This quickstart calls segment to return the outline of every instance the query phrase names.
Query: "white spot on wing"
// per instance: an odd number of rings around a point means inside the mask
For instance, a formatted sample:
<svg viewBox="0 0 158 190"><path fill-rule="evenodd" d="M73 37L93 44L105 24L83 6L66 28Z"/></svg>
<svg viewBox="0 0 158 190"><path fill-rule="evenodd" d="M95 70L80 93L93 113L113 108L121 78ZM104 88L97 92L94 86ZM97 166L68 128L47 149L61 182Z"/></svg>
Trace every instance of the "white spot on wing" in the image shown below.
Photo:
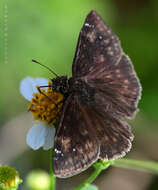
<svg viewBox="0 0 158 190"><path fill-rule="evenodd" d="M61 151L55 148L54 150L57 154L61 154Z"/></svg>
<svg viewBox="0 0 158 190"><path fill-rule="evenodd" d="M104 38L100 35L99 38L101 40Z"/></svg>
<svg viewBox="0 0 158 190"><path fill-rule="evenodd" d="M90 25L89 23L85 23L85 26L90 28L94 28L94 25Z"/></svg>

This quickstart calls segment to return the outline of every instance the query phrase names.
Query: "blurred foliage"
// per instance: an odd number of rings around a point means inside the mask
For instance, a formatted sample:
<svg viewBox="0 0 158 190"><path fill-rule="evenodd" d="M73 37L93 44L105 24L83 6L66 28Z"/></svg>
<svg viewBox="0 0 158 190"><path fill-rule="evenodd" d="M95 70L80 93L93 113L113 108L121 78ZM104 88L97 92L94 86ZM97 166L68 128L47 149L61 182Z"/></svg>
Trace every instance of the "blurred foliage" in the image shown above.
<svg viewBox="0 0 158 190"><path fill-rule="evenodd" d="M142 131L144 126L149 130L157 130L158 116L158 73L157 75L158 67L158 16L158 0L100 0L82 0L78 1L68 0L67 1L49 0L45 1L41 0L23 1L25 0L1 0L0 11L0 79L1 83L0 106L0 127L11 118L16 116L20 113L26 111L27 107L26 102L20 94L19 89L20 80L27 76L53 78L52 74L43 68L31 62L32 59L36 59L40 62L50 67L59 75L66 75L71 76L71 67L79 33L86 16L91 9L95 9L103 18L106 22L120 38L124 51L129 55L132 60L141 82L143 89L142 99L139 105L141 113L137 115L144 115L145 121L149 121L148 125L138 126L138 130Z"/></svg>
<svg viewBox="0 0 158 190"><path fill-rule="evenodd" d="M0 73L0 78L3 83L1 89L1 107L0 105L1 122L5 122L9 118L16 115L21 112L27 110L23 99L20 95L19 90L19 84L21 79L27 76L52 78L53 76L45 69L31 62L32 59L36 59L42 63L50 67L59 75L71 75L71 67L79 32L81 27L88 12L93 8L97 9L100 14L105 15L110 20L106 6L103 6L103 3L99 3L95 0L89 0L85 1L83 0L74 2L73 0L63 1L62 2L57 0L52 1L32 0L34 1L14 0L12 1L2 0L0 8L0 19L1 25L0 34L0 64L1 68ZM8 55L7 57L8 61L6 63L5 61L6 50Z"/></svg>
<svg viewBox="0 0 158 190"><path fill-rule="evenodd" d="M1 68L0 73L0 78L2 82L1 89L1 98L0 115L1 123L21 112L26 110L25 104L19 92L19 84L21 79L29 75L35 77L43 77L50 78L55 77L43 68L31 62L33 58L50 67L59 75L71 75L71 67L79 32L86 16L91 9L96 9L106 22L110 25L120 38L123 47L125 51L132 59L137 72L140 78L143 88L143 96L139 107L146 115L149 119L158 121L157 112L158 103L157 99L158 91L157 85L158 77L157 73L158 67L157 61L158 57L157 51L158 31L157 18L158 20L158 1L154 0L141 0L141 2L135 1L114 0L104 1L91 0L83 1L85 0L77 1L69 0L60 2L56 0L52 1L32 0L34 1L14 0L10 1L2 0L0 10L0 19L1 25L0 34L0 64ZM6 50L8 61L5 61Z"/></svg>

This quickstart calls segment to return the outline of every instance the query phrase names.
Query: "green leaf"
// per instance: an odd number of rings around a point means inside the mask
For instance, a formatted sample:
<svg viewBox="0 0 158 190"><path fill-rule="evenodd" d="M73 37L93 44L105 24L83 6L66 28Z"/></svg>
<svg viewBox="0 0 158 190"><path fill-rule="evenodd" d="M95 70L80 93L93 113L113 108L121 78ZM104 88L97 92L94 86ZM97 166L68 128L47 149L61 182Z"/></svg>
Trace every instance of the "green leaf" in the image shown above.
<svg viewBox="0 0 158 190"><path fill-rule="evenodd" d="M82 188L80 189L82 190L100 190L95 186L90 184L86 186Z"/></svg>
<svg viewBox="0 0 158 190"><path fill-rule="evenodd" d="M131 169L133 169L145 171L155 174L157 174L158 176L158 162L150 161L141 160L129 159L121 158L123 159L120 159L116 160L111 163L113 166L126 168Z"/></svg>

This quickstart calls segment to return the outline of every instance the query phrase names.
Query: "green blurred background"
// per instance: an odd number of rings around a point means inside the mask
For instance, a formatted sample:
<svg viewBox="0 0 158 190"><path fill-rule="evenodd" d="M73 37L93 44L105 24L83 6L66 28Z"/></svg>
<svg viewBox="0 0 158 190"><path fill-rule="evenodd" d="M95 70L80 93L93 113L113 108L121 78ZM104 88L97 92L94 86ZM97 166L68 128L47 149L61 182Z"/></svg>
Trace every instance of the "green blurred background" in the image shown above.
<svg viewBox="0 0 158 190"><path fill-rule="evenodd" d="M9 0L1 0L0 5L0 79L1 83L0 100L0 158L1 164L8 164L17 167L24 179L28 171L34 168L41 168L48 169L48 153L41 150L34 152L30 150L25 144L25 136L32 123L29 123L27 118L32 119L27 112L27 103L20 94L19 89L20 80L27 76L51 78L54 77L43 68L31 62L32 59L36 59L42 63L50 67L59 75L71 75L71 67L77 42L79 32L86 16L91 9L95 9L119 37L121 41L123 49L131 58L141 82L143 89L142 98L139 105L140 111L137 115L136 119L131 123L135 137L133 148L129 156L139 159L149 159L158 160L158 153L157 149L158 141L158 0L82 0L78 1L70 0L65 1L53 0L49 0L45 1L41 0ZM113 168L109 171L104 173L96 183L101 189L115 189L110 182L110 178L108 173L111 173L111 179L114 184L115 178L117 190L122 184L122 189L131 190L140 189L151 190L158 189L158 177L147 174L137 173L133 173L133 176L137 174L139 177L146 175L141 182L145 186L136 185L135 181L131 182L131 177L128 178L128 185L119 182L123 177L133 171L122 171L121 175L118 170L118 175L112 176ZM65 184L74 185L78 183L78 177L73 177L72 179L60 180L58 182L59 189L66 188ZM39 155L41 159L36 160ZM107 178L107 182L103 183ZM84 178L81 174L81 179ZM136 187L133 187L133 182Z"/></svg>

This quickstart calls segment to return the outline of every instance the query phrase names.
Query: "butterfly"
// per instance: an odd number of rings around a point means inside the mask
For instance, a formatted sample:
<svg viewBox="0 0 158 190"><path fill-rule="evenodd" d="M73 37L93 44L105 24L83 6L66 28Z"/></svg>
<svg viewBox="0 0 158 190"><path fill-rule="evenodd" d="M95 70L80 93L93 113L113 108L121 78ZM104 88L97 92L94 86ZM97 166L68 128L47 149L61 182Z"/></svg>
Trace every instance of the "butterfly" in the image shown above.
<svg viewBox="0 0 158 190"><path fill-rule="evenodd" d="M119 39L105 23L96 11L92 10L88 15L80 32L77 46L72 66L72 77L63 76L52 79L52 89L63 94L65 96L62 112L56 132L54 145L53 164L54 172L57 177L63 178L75 175L85 170L99 159L106 161L116 159L122 157L130 150L133 137L130 127L126 122L124 118L132 118L138 110L137 106L141 93L141 86L133 67L130 59L122 50Z"/></svg>

